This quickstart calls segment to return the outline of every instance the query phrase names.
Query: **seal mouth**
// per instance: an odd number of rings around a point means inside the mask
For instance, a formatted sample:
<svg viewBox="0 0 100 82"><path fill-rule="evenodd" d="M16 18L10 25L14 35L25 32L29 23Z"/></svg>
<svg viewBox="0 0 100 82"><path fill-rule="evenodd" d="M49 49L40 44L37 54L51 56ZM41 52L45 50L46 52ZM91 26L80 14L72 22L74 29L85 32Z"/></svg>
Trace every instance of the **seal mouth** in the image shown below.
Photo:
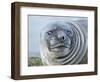
<svg viewBox="0 0 100 82"><path fill-rule="evenodd" d="M54 48L60 49L64 48L68 48L70 47L63 45L65 44L56 44L56 45L49 47L52 49L56 49Z"/></svg>

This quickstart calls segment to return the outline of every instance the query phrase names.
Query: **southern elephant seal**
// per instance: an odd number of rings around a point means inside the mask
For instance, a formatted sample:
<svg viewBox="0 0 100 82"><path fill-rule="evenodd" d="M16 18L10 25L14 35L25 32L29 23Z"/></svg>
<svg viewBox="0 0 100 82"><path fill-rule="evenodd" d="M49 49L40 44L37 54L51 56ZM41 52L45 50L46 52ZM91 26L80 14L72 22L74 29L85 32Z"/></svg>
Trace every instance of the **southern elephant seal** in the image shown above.
<svg viewBox="0 0 100 82"><path fill-rule="evenodd" d="M86 63L87 59L87 48L88 50L87 43L87 24L86 20L80 20L76 21L66 21L68 22L62 21L58 21L51 23L47 24L42 30L40 34L40 49L42 61L44 65L69 65L83 63L83 64ZM85 58L85 63L84 61Z"/></svg>

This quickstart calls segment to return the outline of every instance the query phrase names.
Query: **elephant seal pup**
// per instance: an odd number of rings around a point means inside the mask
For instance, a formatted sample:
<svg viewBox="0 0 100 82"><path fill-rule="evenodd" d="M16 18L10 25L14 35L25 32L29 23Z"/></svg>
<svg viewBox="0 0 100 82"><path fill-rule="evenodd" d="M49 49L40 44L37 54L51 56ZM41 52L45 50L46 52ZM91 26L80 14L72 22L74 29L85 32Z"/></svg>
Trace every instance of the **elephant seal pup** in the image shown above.
<svg viewBox="0 0 100 82"><path fill-rule="evenodd" d="M42 61L44 65L64 65L79 64L80 62L85 63L83 62L82 61L85 55L85 60L87 57L86 58L87 52L86 54L87 50L87 29L86 29L87 27L85 22L83 21L79 22L81 21L72 22L72 21L70 22L58 21L56 22L47 24L42 30L40 34L40 49Z"/></svg>

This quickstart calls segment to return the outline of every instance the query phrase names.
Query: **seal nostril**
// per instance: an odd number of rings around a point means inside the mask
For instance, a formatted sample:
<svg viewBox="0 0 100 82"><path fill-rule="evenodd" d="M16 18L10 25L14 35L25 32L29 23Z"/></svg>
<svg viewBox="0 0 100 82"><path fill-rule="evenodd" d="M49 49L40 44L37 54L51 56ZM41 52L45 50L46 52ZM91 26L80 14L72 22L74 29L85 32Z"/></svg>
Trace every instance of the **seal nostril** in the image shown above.
<svg viewBox="0 0 100 82"><path fill-rule="evenodd" d="M64 41L64 36L62 38Z"/></svg>
<svg viewBox="0 0 100 82"><path fill-rule="evenodd" d="M60 41L64 41L65 39L65 37L63 36L59 38Z"/></svg>

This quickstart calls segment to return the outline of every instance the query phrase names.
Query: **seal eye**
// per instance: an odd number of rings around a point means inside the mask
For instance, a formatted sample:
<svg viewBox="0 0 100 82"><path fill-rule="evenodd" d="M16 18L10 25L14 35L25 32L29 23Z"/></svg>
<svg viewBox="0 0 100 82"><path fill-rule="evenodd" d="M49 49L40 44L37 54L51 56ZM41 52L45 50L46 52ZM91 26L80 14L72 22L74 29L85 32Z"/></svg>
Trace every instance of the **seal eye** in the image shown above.
<svg viewBox="0 0 100 82"><path fill-rule="evenodd" d="M67 34L68 36L72 36L72 32L68 30L67 29Z"/></svg>
<svg viewBox="0 0 100 82"><path fill-rule="evenodd" d="M46 33L49 35L51 35L53 33L50 31Z"/></svg>
<svg viewBox="0 0 100 82"><path fill-rule="evenodd" d="M72 33L68 30L67 29L67 34L71 34Z"/></svg>

